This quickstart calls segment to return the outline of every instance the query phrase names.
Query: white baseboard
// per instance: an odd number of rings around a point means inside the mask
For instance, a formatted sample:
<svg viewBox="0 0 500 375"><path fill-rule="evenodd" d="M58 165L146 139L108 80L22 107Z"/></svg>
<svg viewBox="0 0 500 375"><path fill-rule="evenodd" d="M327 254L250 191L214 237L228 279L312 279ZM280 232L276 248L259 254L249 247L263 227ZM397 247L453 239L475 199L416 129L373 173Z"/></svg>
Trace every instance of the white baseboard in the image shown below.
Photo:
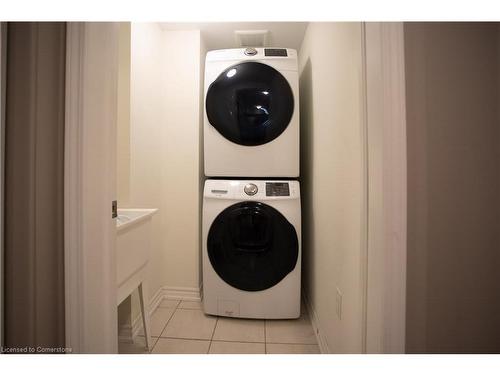
<svg viewBox="0 0 500 375"><path fill-rule="evenodd" d="M164 299L169 299L189 301L201 301L201 283L199 288L177 287L172 287L166 286L160 287L150 300L148 308L150 318L156 310ZM142 328L142 318L140 312L132 323L132 337L136 338Z"/></svg>
<svg viewBox="0 0 500 375"><path fill-rule="evenodd" d="M203 284L204 283L200 282L199 290L200 300L203 300Z"/></svg>
<svg viewBox="0 0 500 375"><path fill-rule="evenodd" d="M162 288L160 287L156 292L150 299L148 309L150 317L158 307L164 298ZM139 317L140 319L140 315L139 313Z"/></svg>
<svg viewBox="0 0 500 375"><path fill-rule="evenodd" d="M201 301L200 292L200 288L178 287L172 287L164 286L162 288L163 298L168 299L176 299L188 301Z"/></svg>
<svg viewBox="0 0 500 375"><path fill-rule="evenodd" d="M325 338L322 334L321 326L317 315L306 293L302 291L303 298L310 317L313 328L319 347L321 354L329 354L331 353Z"/></svg>

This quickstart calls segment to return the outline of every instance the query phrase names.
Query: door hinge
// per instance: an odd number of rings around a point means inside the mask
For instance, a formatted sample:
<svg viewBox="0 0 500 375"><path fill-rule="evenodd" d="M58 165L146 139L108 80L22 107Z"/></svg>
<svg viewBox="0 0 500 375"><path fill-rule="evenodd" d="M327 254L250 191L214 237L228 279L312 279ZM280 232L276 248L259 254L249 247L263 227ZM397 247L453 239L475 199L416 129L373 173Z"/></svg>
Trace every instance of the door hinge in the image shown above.
<svg viewBox="0 0 500 375"><path fill-rule="evenodd" d="M112 219L117 218L118 214L117 216L117 200L113 200L115 201L112 201Z"/></svg>

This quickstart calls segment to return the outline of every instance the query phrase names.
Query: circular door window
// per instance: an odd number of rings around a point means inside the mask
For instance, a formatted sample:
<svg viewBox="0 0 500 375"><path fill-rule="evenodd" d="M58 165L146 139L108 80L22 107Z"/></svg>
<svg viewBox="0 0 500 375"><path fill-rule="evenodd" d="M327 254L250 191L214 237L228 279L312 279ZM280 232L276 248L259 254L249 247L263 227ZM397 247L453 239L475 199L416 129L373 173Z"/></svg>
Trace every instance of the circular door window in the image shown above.
<svg viewBox="0 0 500 375"><path fill-rule="evenodd" d="M211 264L217 274L228 284L238 289L248 291L258 291L267 289L277 284L294 269L298 258L298 238L294 227L280 212L268 205L258 202L242 202L228 207L218 215L212 224L208 234L207 244L208 254Z"/></svg>
<svg viewBox="0 0 500 375"><path fill-rule="evenodd" d="M253 62L247 62L232 66L224 71L208 88L206 99L206 109L209 122L219 133L232 142L247 146L255 146L267 143L278 137L287 127L293 114L294 102L292 90L286 79L275 69L265 64Z"/></svg>

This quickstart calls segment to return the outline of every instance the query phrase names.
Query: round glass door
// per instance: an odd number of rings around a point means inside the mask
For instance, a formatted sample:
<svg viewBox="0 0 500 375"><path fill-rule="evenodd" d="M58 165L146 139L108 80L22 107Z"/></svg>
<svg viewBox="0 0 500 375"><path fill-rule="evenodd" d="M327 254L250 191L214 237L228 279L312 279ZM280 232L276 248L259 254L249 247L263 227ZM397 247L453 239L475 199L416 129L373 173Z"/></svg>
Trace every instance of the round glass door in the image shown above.
<svg viewBox="0 0 500 375"><path fill-rule="evenodd" d="M227 139L240 145L253 146L265 144L277 138L287 127L293 114L294 102L292 90L286 79L275 69L265 64L254 62L246 62L227 68L208 88L206 99L206 109L209 122L217 131Z"/></svg>
<svg viewBox="0 0 500 375"><path fill-rule="evenodd" d="M242 202L228 207L217 216L209 230L207 242L208 254L211 264L218 275L228 284L238 289L248 291L258 291L267 289L277 284L289 273L294 269L298 259L298 238L294 227L280 212L268 205L258 202Z"/></svg>

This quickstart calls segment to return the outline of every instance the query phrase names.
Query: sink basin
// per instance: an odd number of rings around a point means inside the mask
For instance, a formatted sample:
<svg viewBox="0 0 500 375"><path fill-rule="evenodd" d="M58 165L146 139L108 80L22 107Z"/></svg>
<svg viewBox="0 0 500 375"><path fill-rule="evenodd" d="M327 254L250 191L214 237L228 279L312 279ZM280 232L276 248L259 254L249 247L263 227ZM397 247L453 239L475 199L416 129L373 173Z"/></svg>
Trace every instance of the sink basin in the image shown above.
<svg viewBox="0 0 500 375"><path fill-rule="evenodd" d="M143 221L150 219L159 209L118 209L118 215L116 223L117 225L117 229L119 232L127 228L138 224Z"/></svg>

